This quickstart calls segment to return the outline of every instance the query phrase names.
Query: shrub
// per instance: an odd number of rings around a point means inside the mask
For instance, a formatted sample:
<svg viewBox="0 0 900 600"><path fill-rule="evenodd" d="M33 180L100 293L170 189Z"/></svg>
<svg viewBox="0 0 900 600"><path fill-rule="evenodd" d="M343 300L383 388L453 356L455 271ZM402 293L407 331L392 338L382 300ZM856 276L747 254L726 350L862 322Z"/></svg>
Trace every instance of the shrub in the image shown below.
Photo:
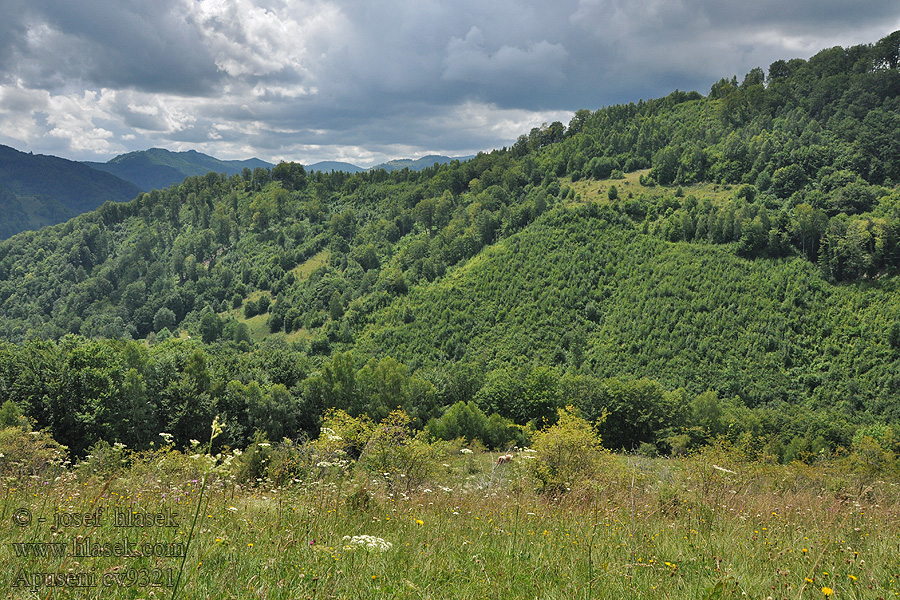
<svg viewBox="0 0 900 600"><path fill-rule="evenodd" d="M597 471L603 451L601 445L601 439L594 426L580 416L578 409L572 406L568 406L563 409L558 409L558 422L546 430L534 432L532 448L536 453L535 458L529 461L529 469L538 482L538 489L545 492L556 493L573 489L584 480L593 476Z"/></svg>
<svg viewBox="0 0 900 600"><path fill-rule="evenodd" d="M356 418L351 416L343 410L332 408L326 411L323 417L323 423L318 440L313 441L313 445L318 456L326 458L343 452L346 456L354 460L359 458L366 447L375 430L375 425L367 415L363 414Z"/></svg>
<svg viewBox="0 0 900 600"><path fill-rule="evenodd" d="M18 427L28 431L30 428L27 418L23 416L21 411L13 400L8 399L0 407L0 428L14 427Z"/></svg>
<svg viewBox="0 0 900 600"><path fill-rule="evenodd" d="M440 455L444 453L443 442L427 443L425 431L413 436L410 427L411 419L403 410L394 410L375 429L360 459L360 464L372 473L385 477L391 488L404 487L407 492L420 486L433 476Z"/></svg>
<svg viewBox="0 0 900 600"><path fill-rule="evenodd" d="M67 458L67 449L53 440L51 436L43 432L30 432L20 427L8 427L0 431L0 475L22 478L32 476L51 478L63 469L63 465Z"/></svg>
<svg viewBox="0 0 900 600"><path fill-rule="evenodd" d="M130 453L123 443L110 444L104 440L100 440L90 448L87 456L78 465L76 469L79 476L83 478L97 477L103 479L109 478L117 475L130 465Z"/></svg>

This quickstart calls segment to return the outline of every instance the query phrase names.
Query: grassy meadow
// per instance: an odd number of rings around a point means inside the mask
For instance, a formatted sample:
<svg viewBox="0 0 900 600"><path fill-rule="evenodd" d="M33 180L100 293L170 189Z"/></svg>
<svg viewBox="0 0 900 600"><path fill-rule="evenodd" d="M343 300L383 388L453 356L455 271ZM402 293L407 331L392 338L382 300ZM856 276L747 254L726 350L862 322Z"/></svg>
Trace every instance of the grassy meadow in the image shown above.
<svg viewBox="0 0 900 600"><path fill-rule="evenodd" d="M736 451L720 446L678 459L602 453L594 475L568 490L537 492L530 464L534 452L516 452L511 462L497 465L497 453L444 446L444 453L415 481L390 473L374 473L349 460L312 462L289 479L238 485L226 468L233 458L253 461L253 448L214 464L210 456L177 452L168 447L138 454L112 449L73 468L47 469L39 475L4 478L0 487L0 579L4 598L494 598L498 599L655 598L889 598L900 594L900 488L896 479L865 478L837 462L782 465L746 460ZM28 544L62 543L66 556L35 556ZM278 456L269 454L271 474Z"/></svg>

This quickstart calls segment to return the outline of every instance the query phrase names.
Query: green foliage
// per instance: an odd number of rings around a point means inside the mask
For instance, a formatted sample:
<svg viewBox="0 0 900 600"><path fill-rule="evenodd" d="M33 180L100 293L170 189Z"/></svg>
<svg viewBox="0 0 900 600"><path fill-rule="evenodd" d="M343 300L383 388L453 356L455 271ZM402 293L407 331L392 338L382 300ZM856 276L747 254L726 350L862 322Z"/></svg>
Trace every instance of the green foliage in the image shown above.
<svg viewBox="0 0 900 600"><path fill-rule="evenodd" d="M59 444L44 432L31 432L19 427L7 427L0 430L0 475L11 477L20 481L33 477L37 477L50 481L60 473L67 458L67 451L65 447Z"/></svg>
<svg viewBox="0 0 900 600"><path fill-rule="evenodd" d="M77 464L77 473L80 478L85 479L92 477L105 480L112 478L118 475L130 466L132 457L127 448L121 443L110 444L104 440L100 440L89 449L89 454Z"/></svg>
<svg viewBox="0 0 900 600"><path fill-rule="evenodd" d="M481 443L486 447L496 449L505 449L512 442L522 442L521 429L516 427L511 420L504 418L495 412L489 417L472 401L466 402L460 401L446 409L440 418L431 418L426 425L426 430L433 438L447 441L462 439L469 443L476 441Z"/></svg>
<svg viewBox="0 0 900 600"><path fill-rule="evenodd" d="M371 473L376 476L384 477L392 488L403 489L408 492L418 488L432 477L438 459L444 452L442 442L427 443L425 434L414 435L410 429L411 421L408 415L399 409L392 412L376 426L359 460L360 464Z"/></svg>
<svg viewBox="0 0 900 600"><path fill-rule="evenodd" d="M719 80L707 96L679 90L662 99L577 112L571 123L536 128L510 148L418 171L313 174L290 162L231 175L207 174L87 213L65 223L0 243L0 339L0 401L9 400L79 457L100 440L145 450L161 430L173 434L179 448L198 438L215 413L224 415L230 426L221 443L243 448L257 429L274 439L314 434L329 407L381 421L398 407L439 439L459 434L501 448L522 432L507 425L551 425L560 406L574 403L591 422L608 413L603 439L610 447L682 451L720 436L766 438L770 453L786 460L847 446L861 423L898 423L897 279L900 262L900 153L896 139L900 77L896 69L896 33L875 44L825 50L808 60L775 61L768 70Z"/></svg>
<svg viewBox="0 0 900 600"><path fill-rule="evenodd" d="M29 426L28 420L22 413L14 401L7 399L0 407L0 429L12 427L16 427L28 430Z"/></svg>
<svg viewBox="0 0 900 600"><path fill-rule="evenodd" d="M554 494L574 489L598 472L602 455L601 438L593 425L581 417L576 407L569 406L558 409L556 423L545 430L534 432L532 446L534 454L526 454L528 472L538 481L539 490Z"/></svg>

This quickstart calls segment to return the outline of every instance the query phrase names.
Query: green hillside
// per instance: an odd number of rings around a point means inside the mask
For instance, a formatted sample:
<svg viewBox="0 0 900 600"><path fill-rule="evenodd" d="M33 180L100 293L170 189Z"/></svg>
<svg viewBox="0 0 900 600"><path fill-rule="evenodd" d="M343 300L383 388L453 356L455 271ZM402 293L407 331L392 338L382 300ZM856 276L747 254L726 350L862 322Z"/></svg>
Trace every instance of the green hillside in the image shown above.
<svg viewBox="0 0 900 600"><path fill-rule="evenodd" d="M230 176L239 173L244 169L269 168L273 165L257 159L224 161L192 150L183 152L173 152L159 148L153 148L148 150L133 152L118 156L105 163L90 162L86 163L93 168L113 174L120 178L133 183L143 190L162 189L179 183L187 177L203 175L209 172L224 173Z"/></svg>
<svg viewBox="0 0 900 600"><path fill-rule="evenodd" d="M81 213L96 209L106 201L124 202L132 199L141 191L130 183L103 172L97 171L79 163L51 156L27 154L0 144L0 230L0 239L4 239L21 231L38 229L45 226L63 222Z"/></svg>
<svg viewBox="0 0 900 600"><path fill-rule="evenodd" d="M416 171L309 173L297 164L190 177L177 186L142 194L127 205L109 204L69 222L0 243L0 372L0 402L8 398L71 447L84 451L95 439L127 439L133 447L145 446L156 431L170 431L180 445L200 438L215 414L228 419L231 445L247 444L256 430L272 439L316 433L323 411L334 407L380 419L400 405L418 426L449 435L464 423L479 423L477 436L489 447L517 442L568 403L595 421L606 415L602 439L612 447L683 450L722 435L756 445L782 461L848 448L856 435L900 422L900 302L896 297L900 259L900 149L894 134L900 124L900 31L874 44L826 50L807 60L793 59L716 83L707 96L677 91L662 99L577 112L572 121L534 129L508 148Z"/></svg>

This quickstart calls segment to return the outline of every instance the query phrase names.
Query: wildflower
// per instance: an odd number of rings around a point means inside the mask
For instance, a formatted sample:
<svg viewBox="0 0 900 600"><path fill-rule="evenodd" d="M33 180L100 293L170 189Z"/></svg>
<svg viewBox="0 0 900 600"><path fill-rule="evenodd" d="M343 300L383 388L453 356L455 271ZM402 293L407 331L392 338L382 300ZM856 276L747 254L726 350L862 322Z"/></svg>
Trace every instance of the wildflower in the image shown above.
<svg viewBox="0 0 900 600"><path fill-rule="evenodd" d="M210 442L217 437L222 433L223 429L223 423L219 419L218 414L214 419L212 423L211 430L211 435Z"/></svg>
<svg viewBox="0 0 900 600"><path fill-rule="evenodd" d="M834 593L832 589L828 587L823 587L821 591L826 597L830 596Z"/></svg>
<svg viewBox="0 0 900 600"><path fill-rule="evenodd" d="M342 541L346 542L345 549L353 549L357 547L362 547L369 551L377 550L383 552L392 549L392 543L378 537L366 535L359 535L357 536L343 536Z"/></svg>
<svg viewBox="0 0 900 600"><path fill-rule="evenodd" d="M855 582L856 580L857 582L857 577L851 574L849 575L848 575L851 580Z"/></svg>
<svg viewBox="0 0 900 600"><path fill-rule="evenodd" d="M321 428L321 435L324 436L327 441L342 441L342 437L337 435L332 429L328 428Z"/></svg>
<svg viewBox="0 0 900 600"><path fill-rule="evenodd" d="M460 454L473 454L473 452L471 449L467 448L463 448L460 450Z"/></svg>
<svg viewBox="0 0 900 600"><path fill-rule="evenodd" d="M418 519L415 521L417 525L424 525L424 521L419 519Z"/></svg>

